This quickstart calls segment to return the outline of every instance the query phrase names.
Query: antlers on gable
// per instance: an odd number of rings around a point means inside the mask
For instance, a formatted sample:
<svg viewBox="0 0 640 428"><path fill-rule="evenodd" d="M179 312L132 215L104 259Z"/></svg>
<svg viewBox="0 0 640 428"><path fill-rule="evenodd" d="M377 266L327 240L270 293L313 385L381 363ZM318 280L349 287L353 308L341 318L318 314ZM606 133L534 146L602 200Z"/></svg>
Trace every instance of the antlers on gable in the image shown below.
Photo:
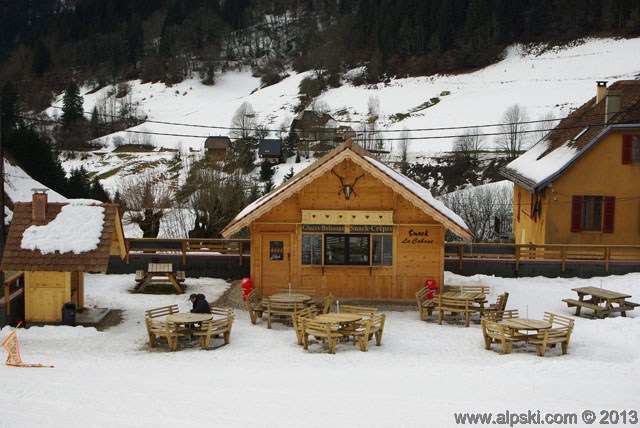
<svg viewBox="0 0 640 428"><path fill-rule="evenodd" d="M339 193L344 193L345 197L348 201L352 193L355 194L355 190L354 189L355 185L359 179L363 178L365 174L363 173L359 176L355 178L354 182L351 184L345 184L344 181L343 177L339 176L332 168L331 172L339 178L341 184L341 188L337 195L341 194Z"/></svg>

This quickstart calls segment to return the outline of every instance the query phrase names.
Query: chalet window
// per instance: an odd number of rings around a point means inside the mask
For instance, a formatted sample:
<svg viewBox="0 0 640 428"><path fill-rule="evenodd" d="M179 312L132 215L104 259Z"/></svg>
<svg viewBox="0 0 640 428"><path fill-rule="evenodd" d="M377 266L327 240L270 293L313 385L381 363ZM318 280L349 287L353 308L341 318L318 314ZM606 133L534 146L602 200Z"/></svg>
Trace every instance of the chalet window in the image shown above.
<svg viewBox="0 0 640 428"><path fill-rule="evenodd" d="M636 164L640 163L640 135L623 135L622 156L622 164Z"/></svg>
<svg viewBox="0 0 640 428"><path fill-rule="evenodd" d="M322 265L322 234L302 234L302 265Z"/></svg>
<svg viewBox="0 0 640 428"><path fill-rule="evenodd" d="M612 233L614 226L615 202L615 197L591 196L573 196L572 200L571 221L571 232L590 231L601 231L605 233Z"/></svg>
<svg viewBox="0 0 640 428"><path fill-rule="evenodd" d="M324 252L325 265L369 265L370 245L370 235L344 234L340 235L326 234L324 242L325 247Z"/></svg>
<svg viewBox="0 0 640 428"><path fill-rule="evenodd" d="M393 258L392 255L392 235L372 235L372 265L377 266L383 265L384 266L391 266Z"/></svg>

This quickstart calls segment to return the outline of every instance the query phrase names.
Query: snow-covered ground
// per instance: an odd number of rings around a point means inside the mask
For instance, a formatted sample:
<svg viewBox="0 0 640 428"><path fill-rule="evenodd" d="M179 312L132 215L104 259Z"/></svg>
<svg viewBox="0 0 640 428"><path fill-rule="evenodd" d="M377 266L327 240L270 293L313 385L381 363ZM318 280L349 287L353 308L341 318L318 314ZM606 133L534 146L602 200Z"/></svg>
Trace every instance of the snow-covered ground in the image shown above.
<svg viewBox="0 0 640 428"><path fill-rule="evenodd" d="M314 343L308 352L297 346L293 329L278 323L269 331L263 321L251 326L247 312L238 309L229 346L216 339L213 350L203 351L196 345L170 353L164 348L149 349L143 317L145 309L177 303L183 312L191 308L186 296L131 294L133 275L86 275L86 304L90 307L106 307L123 310L124 322L103 332L92 328L60 326L33 327L17 331L23 361L30 363L54 364L55 368L30 369L0 366L2 412L0 427L90 428L95 427L302 427L456 427L454 412L576 413L579 426L589 426L580 419L583 411L594 410L599 419L601 410L640 411L640 321L636 313L599 320L577 318L568 355L561 356L558 349L550 349L544 358L537 357L533 347L516 345L511 356L485 350L480 327L419 321L418 311L388 312L382 347L371 345L365 354L349 343L340 343L334 356ZM491 285L490 302L505 290L511 293L507 307L520 310L521 317L542 318L544 311L572 315L561 299L575 296L571 289L580 286L601 287L631 294L638 302L640 273L591 279L532 278L509 279L486 276L461 277L447 272L445 278L448 283ZM219 278L188 279L189 292L204 292L212 302L230 286ZM6 326L0 333L3 339L12 330Z"/></svg>
<svg viewBox="0 0 640 428"><path fill-rule="evenodd" d="M451 149L456 136L464 132L463 128L502 123L504 114L511 105L519 104L530 120L540 120L548 114L560 119L595 95L597 80L612 81L639 78L640 38L632 39L590 39L572 46L540 52L526 51L520 46L511 46L498 63L472 73L409 78L393 78L386 84L354 86L347 82L342 87L327 90L316 101L325 106L337 121L360 131L370 105L378 104L378 128L384 138L391 139L388 148L398 153L397 140L404 127L410 130L409 160L423 159ZM205 138L214 135L228 135L235 112L242 103L248 102L256 112L257 123L273 131L271 137L276 137L283 126L287 130L295 114L300 82L313 72L295 73L277 84L260 89L260 80L247 71L218 74L214 86L203 86L198 79L187 80L169 87L159 83L130 82L130 100L137 105L140 113L148 116L149 121L130 130L155 134L144 137L139 134L121 132L101 138L104 149L62 161L66 170L81 166L102 176L102 184L113 194L123 178L133 176L150 167L159 172L169 169L175 152L158 149L179 149L190 162L201 156ZM115 137L127 142L146 138L157 150L149 153L113 153ZM84 87L84 110L90 112L114 87L108 87L92 93ZM59 117L63 98L62 93L47 114ZM292 163L279 166L281 174L286 174L292 166L296 172L305 166ZM481 127L483 134L499 133L498 127ZM435 97L440 101L430 107L424 108ZM487 137L490 144L495 137Z"/></svg>

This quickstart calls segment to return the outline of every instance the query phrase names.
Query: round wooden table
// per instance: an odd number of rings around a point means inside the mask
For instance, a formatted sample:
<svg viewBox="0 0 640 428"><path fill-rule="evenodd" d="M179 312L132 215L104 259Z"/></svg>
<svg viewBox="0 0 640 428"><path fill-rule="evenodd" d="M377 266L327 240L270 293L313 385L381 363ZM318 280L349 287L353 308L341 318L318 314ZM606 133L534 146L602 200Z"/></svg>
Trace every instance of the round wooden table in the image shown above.
<svg viewBox="0 0 640 428"><path fill-rule="evenodd" d="M520 318L513 318L509 319L503 319L502 324L512 329L517 330L531 330L535 331L548 329L552 327L551 323L547 321L534 319Z"/></svg>
<svg viewBox="0 0 640 428"><path fill-rule="evenodd" d="M322 322L327 322L339 324L349 324L361 320L362 316L358 314L347 313L341 312L343 313L330 313L318 315L315 319Z"/></svg>
<svg viewBox="0 0 640 428"><path fill-rule="evenodd" d="M312 297L308 295L299 293L278 293L267 297L268 300L272 302L293 303L304 303L312 300Z"/></svg>
<svg viewBox="0 0 640 428"><path fill-rule="evenodd" d="M189 325L202 322L207 321L212 319L212 315L208 313L174 313L166 317L166 321L169 322L184 325Z"/></svg>

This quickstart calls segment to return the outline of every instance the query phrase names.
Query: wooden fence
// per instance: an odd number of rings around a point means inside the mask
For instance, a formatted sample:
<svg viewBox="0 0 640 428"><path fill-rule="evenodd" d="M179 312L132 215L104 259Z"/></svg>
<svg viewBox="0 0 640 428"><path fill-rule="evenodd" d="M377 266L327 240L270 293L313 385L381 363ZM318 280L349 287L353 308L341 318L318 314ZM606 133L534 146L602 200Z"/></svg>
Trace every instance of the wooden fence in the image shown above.
<svg viewBox="0 0 640 428"><path fill-rule="evenodd" d="M458 267L461 271L465 261L484 259L498 262L515 264L515 270L518 271L521 263L531 263L542 262L561 265L561 272L565 271L567 263L598 263L603 265L608 273L610 264L630 264L637 263L640 267L640 245L588 245L566 244L533 245L527 244L479 243L473 244L449 242L445 244L445 260L457 259Z"/></svg>

